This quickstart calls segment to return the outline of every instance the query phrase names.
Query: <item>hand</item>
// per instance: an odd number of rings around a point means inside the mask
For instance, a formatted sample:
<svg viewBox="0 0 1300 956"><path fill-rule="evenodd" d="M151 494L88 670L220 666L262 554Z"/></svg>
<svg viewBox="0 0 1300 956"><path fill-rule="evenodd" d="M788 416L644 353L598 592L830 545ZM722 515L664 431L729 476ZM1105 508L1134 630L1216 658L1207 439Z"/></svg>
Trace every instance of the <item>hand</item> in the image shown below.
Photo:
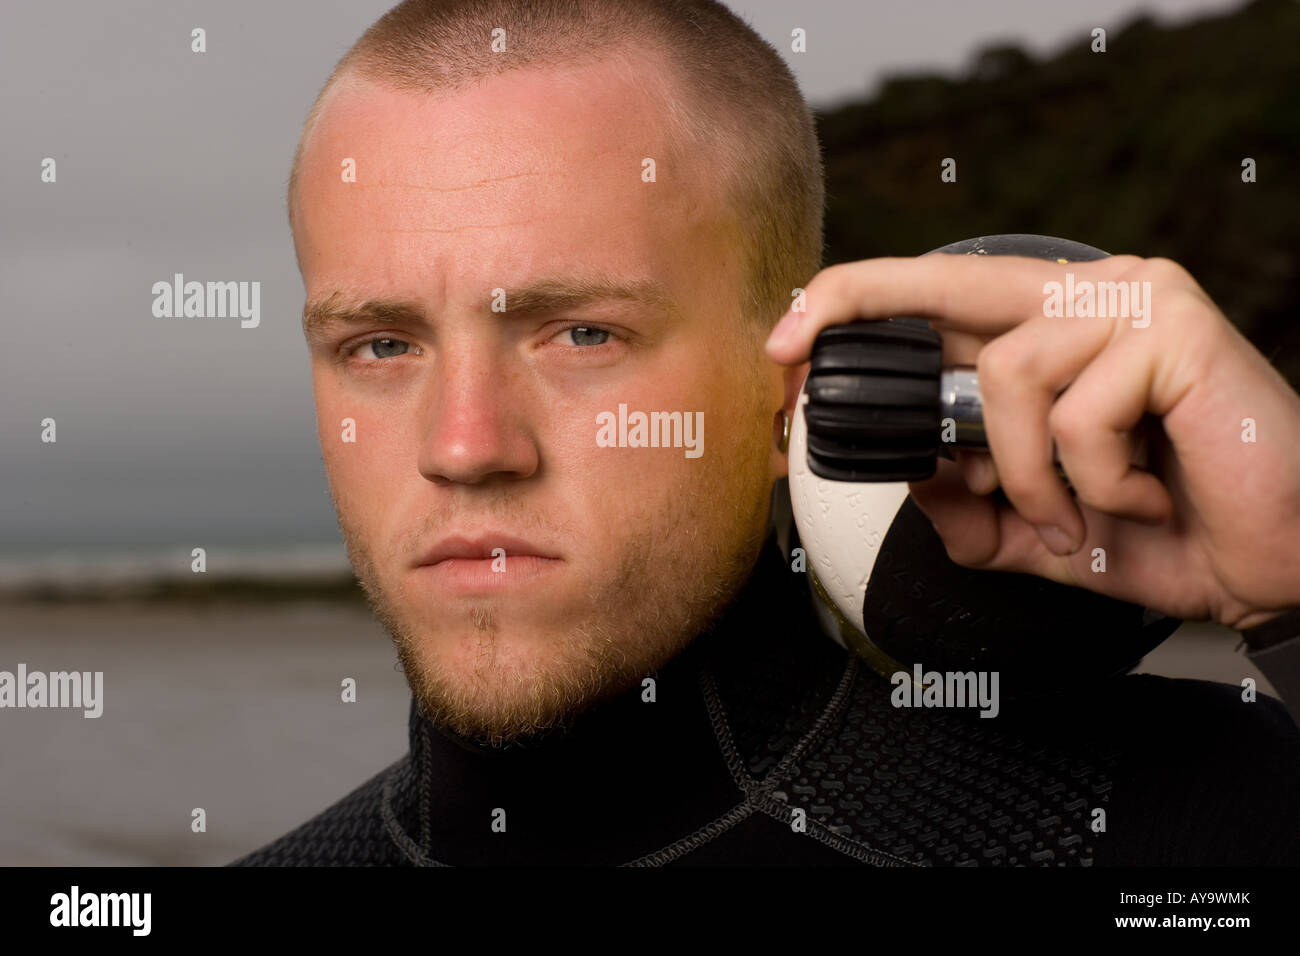
<svg viewBox="0 0 1300 956"><path fill-rule="evenodd" d="M829 325L902 315L927 318L943 340L944 363L977 366L990 453L959 452L957 463L940 459L935 477L910 484L910 494L934 525L953 561L969 568L1023 572L1119 598L1183 619L1216 621L1237 630L1252 627L1300 604L1300 397L1233 326L1184 268L1169 260L1124 256L1064 264L1019 257L935 254L913 259L883 258L836 265L822 271L806 286L806 311L785 314L767 342L768 357L785 366L807 361L816 335ZM1065 283L1069 271L1076 289L1085 281L1137 283L1130 311L1119 317L1047 316L1047 283ZM1147 471L1132 466L1141 423L1158 419ZM1075 492L1073 496L1052 466L1052 441Z"/></svg>

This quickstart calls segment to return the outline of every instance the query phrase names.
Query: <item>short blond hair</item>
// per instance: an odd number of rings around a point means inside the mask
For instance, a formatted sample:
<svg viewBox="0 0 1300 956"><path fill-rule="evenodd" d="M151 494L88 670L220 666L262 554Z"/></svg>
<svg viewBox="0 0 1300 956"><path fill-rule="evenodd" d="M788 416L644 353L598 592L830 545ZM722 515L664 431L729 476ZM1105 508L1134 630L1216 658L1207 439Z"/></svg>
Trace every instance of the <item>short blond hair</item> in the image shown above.
<svg viewBox="0 0 1300 956"><path fill-rule="evenodd" d="M290 226L294 227L299 170L305 145L330 91L343 77L356 76L395 90L415 92L453 91L479 79L524 67L572 66L603 61L630 50L664 57L685 100L664 103L669 140L680 153L710 157L723 184L722 197L736 216L744 270L741 312L765 328L789 307L792 293L822 267L825 190L821 153L812 114L783 58L747 24L716 0L404 0L374 23L339 61L308 114L294 157L288 192ZM495 28L505 29L506 53L493 52L490 44Z"/></svg>

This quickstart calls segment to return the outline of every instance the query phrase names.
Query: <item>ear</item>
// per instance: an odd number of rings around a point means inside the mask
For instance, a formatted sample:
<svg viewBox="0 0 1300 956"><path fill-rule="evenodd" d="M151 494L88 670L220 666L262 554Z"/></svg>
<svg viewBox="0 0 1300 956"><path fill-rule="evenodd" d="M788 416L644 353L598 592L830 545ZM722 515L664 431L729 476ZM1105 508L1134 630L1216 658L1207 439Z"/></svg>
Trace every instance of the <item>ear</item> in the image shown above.
<svg viewBox="0 0 1300 956"><path fill-rule="evenodd" d="M809 361L798 365L784 368L782 372L783 400L782 410L775 412L773 426L773 481L788 476L788 450L783 451L780 446L784 423L783 418L787 417L792 428L797 408L798 397L810 367Z"/></svg>

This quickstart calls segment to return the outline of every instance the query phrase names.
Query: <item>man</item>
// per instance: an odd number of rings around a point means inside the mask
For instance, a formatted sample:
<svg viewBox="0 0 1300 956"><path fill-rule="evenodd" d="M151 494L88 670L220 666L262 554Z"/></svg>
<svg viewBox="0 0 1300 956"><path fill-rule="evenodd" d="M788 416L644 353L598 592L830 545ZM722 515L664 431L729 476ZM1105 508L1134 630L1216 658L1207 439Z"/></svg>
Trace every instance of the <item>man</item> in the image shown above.
<svg viewBox="0 0 1300 956"><path fill-rule="evenodd" d="M907 312L933 316L953 357L979 361L987 379L993 463L973 458L913 489L957 561L1115 589L1158 610L1248 627L1299 605L1300 461L1275 436L1300 430L1300 401L1246 344L1232 339L1222 316L1175 266L1123 256L1076 271L1152 278L1198 332L1160 370L1158 397L1172 413L1197 374L1214 380L1225 415L1249 404L1272 436L1250 475L1257 520L1234 526L1230 502L1210 500L1208 525L1189 524L1188 496L1235 465L1191 461L1171 503L1113 469L1113 437L1096 437L1130 410L1107 402L1101 419L1074 410L1066 466L1081 468L1082 513L1044 465L1054 382L1110 341L1103 332L993 322L1022 314L1051 264L945 259L857 262L820 273L823 174L812 119L782 59L727 10L708 0L586 0L579 2L404 2L378 21L341 61L307 119L290 184L290 219L308 300L304 311L323 456L349 554L375 611L392 635L413 692L409 755L324 812L239 864L651 864L682 863L1051 864L1297 861L1300 734L1274 699L1245 704L1231 686L1130 677L983 720L949 710L905 711L890 706L890 685L819 633L806 580L777 547L771 495L787 473L785 438L815 330L833 322ZM1128 546L1181 562L1112 585L1079 579L1080 543L1098 523ZM1147 368L1132 349L1107 372L1145 387ZM773 321L805 285L809 311L789 314L763 354ZM621 424L641 413L656 441L634 440ZM999 481L1018 513L996 512L988 493Z"/></svg>

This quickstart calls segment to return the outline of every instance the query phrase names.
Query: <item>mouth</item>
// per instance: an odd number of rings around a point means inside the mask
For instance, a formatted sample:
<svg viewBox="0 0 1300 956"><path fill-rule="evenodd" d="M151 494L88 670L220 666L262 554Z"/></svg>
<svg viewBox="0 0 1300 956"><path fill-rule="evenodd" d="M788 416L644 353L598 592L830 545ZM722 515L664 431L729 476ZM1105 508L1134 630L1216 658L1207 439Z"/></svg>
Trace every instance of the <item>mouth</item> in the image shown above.
<svg viewBox="0 0 1300 956"><path fill-rule="evenodd" d="M559 560L559 556L551 550L504 532L485 531L473 535L457 534L445 536L424 552L417 560L416 567L432 567L448 561L471 561L486 560L507 563L513 558L536 558L548 560Z"/></svg>
<svg viewBox="0 0 1300 956"><path fill-rule="evenodd" d="M471 535L456 534L443 537L416 560L414 571L424 583L439 590L482 593L533 584L554 573L563 564L563 559L551 549L502 532L487 531Z"/></svg>

